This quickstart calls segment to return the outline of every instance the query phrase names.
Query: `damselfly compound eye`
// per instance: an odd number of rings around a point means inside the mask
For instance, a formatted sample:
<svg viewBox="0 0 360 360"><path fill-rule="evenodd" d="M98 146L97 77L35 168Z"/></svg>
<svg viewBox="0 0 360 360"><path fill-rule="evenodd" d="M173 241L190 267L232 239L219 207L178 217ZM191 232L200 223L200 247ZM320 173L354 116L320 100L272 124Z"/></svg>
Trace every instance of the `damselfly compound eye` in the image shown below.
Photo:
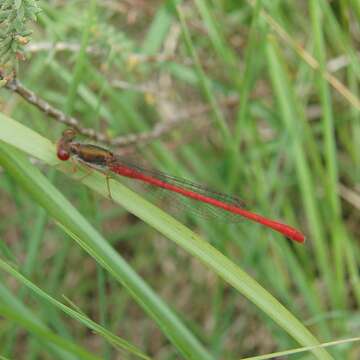
<svg viewBox="0 0 360 360"><path fill-rule="evenodd" d="M57 154L57 158L58 156L59 160L66 161L70 158L70 153L64 149L60 149L62 148L58 149Z"/></svg>

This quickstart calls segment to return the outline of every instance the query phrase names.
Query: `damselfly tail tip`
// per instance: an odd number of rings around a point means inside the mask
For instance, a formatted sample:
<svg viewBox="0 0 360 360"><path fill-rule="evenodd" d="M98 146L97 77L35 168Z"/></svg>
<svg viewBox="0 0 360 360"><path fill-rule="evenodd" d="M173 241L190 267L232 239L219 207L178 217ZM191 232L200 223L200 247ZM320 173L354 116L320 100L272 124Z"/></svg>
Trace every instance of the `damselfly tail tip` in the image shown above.
<svg viewBox="0 0 360 360"><path fill-rule="evenodd" d="M289 237L290 239L302 244L305 242L306 238L305 238L304 234L300 233L302 232L297 231L295 232Z"/></svg>

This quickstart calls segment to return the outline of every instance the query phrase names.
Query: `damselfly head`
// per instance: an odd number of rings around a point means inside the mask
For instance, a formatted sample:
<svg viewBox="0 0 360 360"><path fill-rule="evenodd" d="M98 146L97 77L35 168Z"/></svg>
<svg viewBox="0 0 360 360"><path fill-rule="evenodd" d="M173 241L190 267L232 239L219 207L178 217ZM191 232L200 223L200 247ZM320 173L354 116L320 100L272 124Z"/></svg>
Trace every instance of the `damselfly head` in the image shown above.
<svg viewBox="0 0 360 360"><path fill-rule="evenodd" d="M69 128L63 131L62 138L58 141L57 146L57 156L60 160L65 161L69 159L71 155L71 145L73 141L77 134L76 130L72 129L73 128Z"/></svg>

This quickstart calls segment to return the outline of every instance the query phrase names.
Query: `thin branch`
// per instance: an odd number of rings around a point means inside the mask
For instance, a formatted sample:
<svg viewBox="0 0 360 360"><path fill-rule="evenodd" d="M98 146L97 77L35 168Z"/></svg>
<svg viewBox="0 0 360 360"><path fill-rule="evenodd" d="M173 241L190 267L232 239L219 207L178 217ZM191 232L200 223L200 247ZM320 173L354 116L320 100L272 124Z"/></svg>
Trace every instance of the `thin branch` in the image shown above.
<svg viewBox="0 0 360 360"><path fill-rule="evenodd" d="M110 86L123 90L129 90L144 93L159 93L158 89L153 85L151 83L145 84L134 84L121 80L114 79L109 81Z"/></svg>
<svg viewBox="0 0 360 360"><path fill-rule="evenodd" d="M160 137L168 133L177 127L192 119L193 117L198 116L211 111L211 107L208 105L202 105L193 108L187 111L181 112L171 117L165 122L161 122L157 123L151 131L138 134L132 134L114 139L111 143L116 146L125 146L134 144L139 143L147 143ZM229 107L232 107L238 104L238 97L229 97L220 102L221 105Z"/></svg>
<svg viewBox="0 0 360 360"><path fill-rule="evenodd" d="M47 115L53 118L57 121L75 129L80 133L84 135L97 141L106 142L108 143L109 141L107 137L101 134L96 133L93 129L82 128L79 124L79 122L75 117L68 116L61 111L57 109L44 100L38 96L32 91L28 89L23 85L16 79L9 79L5 86L8 89L18 94L22 97L28 102L32 104ZM0 74L0 79L3 79L1 75Z"/></svg>
<svg viewBox="0 0 360 360"><path fill-rule="evenodd" d="M135 134L131 134L111 139L107 136L103 134L95 132L93 129L81 127L79 120L74 117L66 115L60 110L51 105L46 101L24 86L21 82L16 79L7 79L6 88L19 95L28 102L36 107L42 112L59 122L65 125L73 128L81 134L91 139L114 146L127 146L140 143L146 143L156 139L168 133L178 126L195 117L208 112L212 109L207 105L202 105L183 112L180 112L173 116L167 121L157 123L151 131ZM230 107L237 105L238 101L237 97L229 97L222 100L221 103L223 106ZM4 79L0 73L0 80Z"/></svg>
<svg viewBox="0 0 360 360"><path fill-rule="evenodd" d="M202 115L211 111L210 105L200 105L175 114L169 117L167 121L158 122L151 130L141 133L122 136L111 139L107 135L99 133L90 128L85 128L80 125L81 121L74 117L66 115L60 110L56 108L27 88L22 83L16 79L7 79L5 87L19 95L28 102L32 104L42 112L59 122L67 126L74 128L78 133L95 141L104 143L116 147L121 147L130 146L136 144L144 144L159 138L174 130L175 128L180 126L198 116ZM231 108L239 105L239 100L237 96L229 96L219 100L220 107ZM308 110L308 117L310 118L319 116L319 111L312 112L310 107ZM0 74L0 81L5 78Z"/></svg>
<svg viewBox="0 0 360 360"><path fill-rule="evenodd" d="M30 53L34 53L42 51L56 51L54 52L63 51L78 52L80 49L80 43L58 42L54 43L50 42L38 42L36 43L32 43L28 44L25 48L26 52ZM86 48L86 52L89 53L97 54L101 53L100 49L95 48L97 47L90 46Z"/></svg>
<svg viewBox="0 0 360 360"><path fill-rule="evenodd" d="M43 51L49 51L62 52L60 51L78 52L80 49L80 43L60 42L53 43L51 42L38 42L29 44L25 48L26 52L31 53L35 53ZM175 55L171 54L162 53L151 55L142 54L138 53L128 53L128 59L129 63L137 64L142 63L148 63L167 62L175 60ZM101 48L94 46L89 46L86 48L86 52L93 55L100 55L104 52ZM190 59L185 59L183 64L191 65Z"/></svg>

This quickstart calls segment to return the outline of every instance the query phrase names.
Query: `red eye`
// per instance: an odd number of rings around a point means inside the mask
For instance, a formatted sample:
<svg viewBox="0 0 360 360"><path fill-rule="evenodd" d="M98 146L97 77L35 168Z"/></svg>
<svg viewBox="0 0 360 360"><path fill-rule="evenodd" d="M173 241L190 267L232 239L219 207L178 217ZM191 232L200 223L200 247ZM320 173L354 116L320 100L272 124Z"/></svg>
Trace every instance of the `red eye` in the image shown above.
<svg viewBox="0 0 360 360"><path fill-rule="evenodd" d="M60 148L57 152L57 156L60 160L65 161L69 159L70 158L70 154L69 152L65 150Z"/></svg>

